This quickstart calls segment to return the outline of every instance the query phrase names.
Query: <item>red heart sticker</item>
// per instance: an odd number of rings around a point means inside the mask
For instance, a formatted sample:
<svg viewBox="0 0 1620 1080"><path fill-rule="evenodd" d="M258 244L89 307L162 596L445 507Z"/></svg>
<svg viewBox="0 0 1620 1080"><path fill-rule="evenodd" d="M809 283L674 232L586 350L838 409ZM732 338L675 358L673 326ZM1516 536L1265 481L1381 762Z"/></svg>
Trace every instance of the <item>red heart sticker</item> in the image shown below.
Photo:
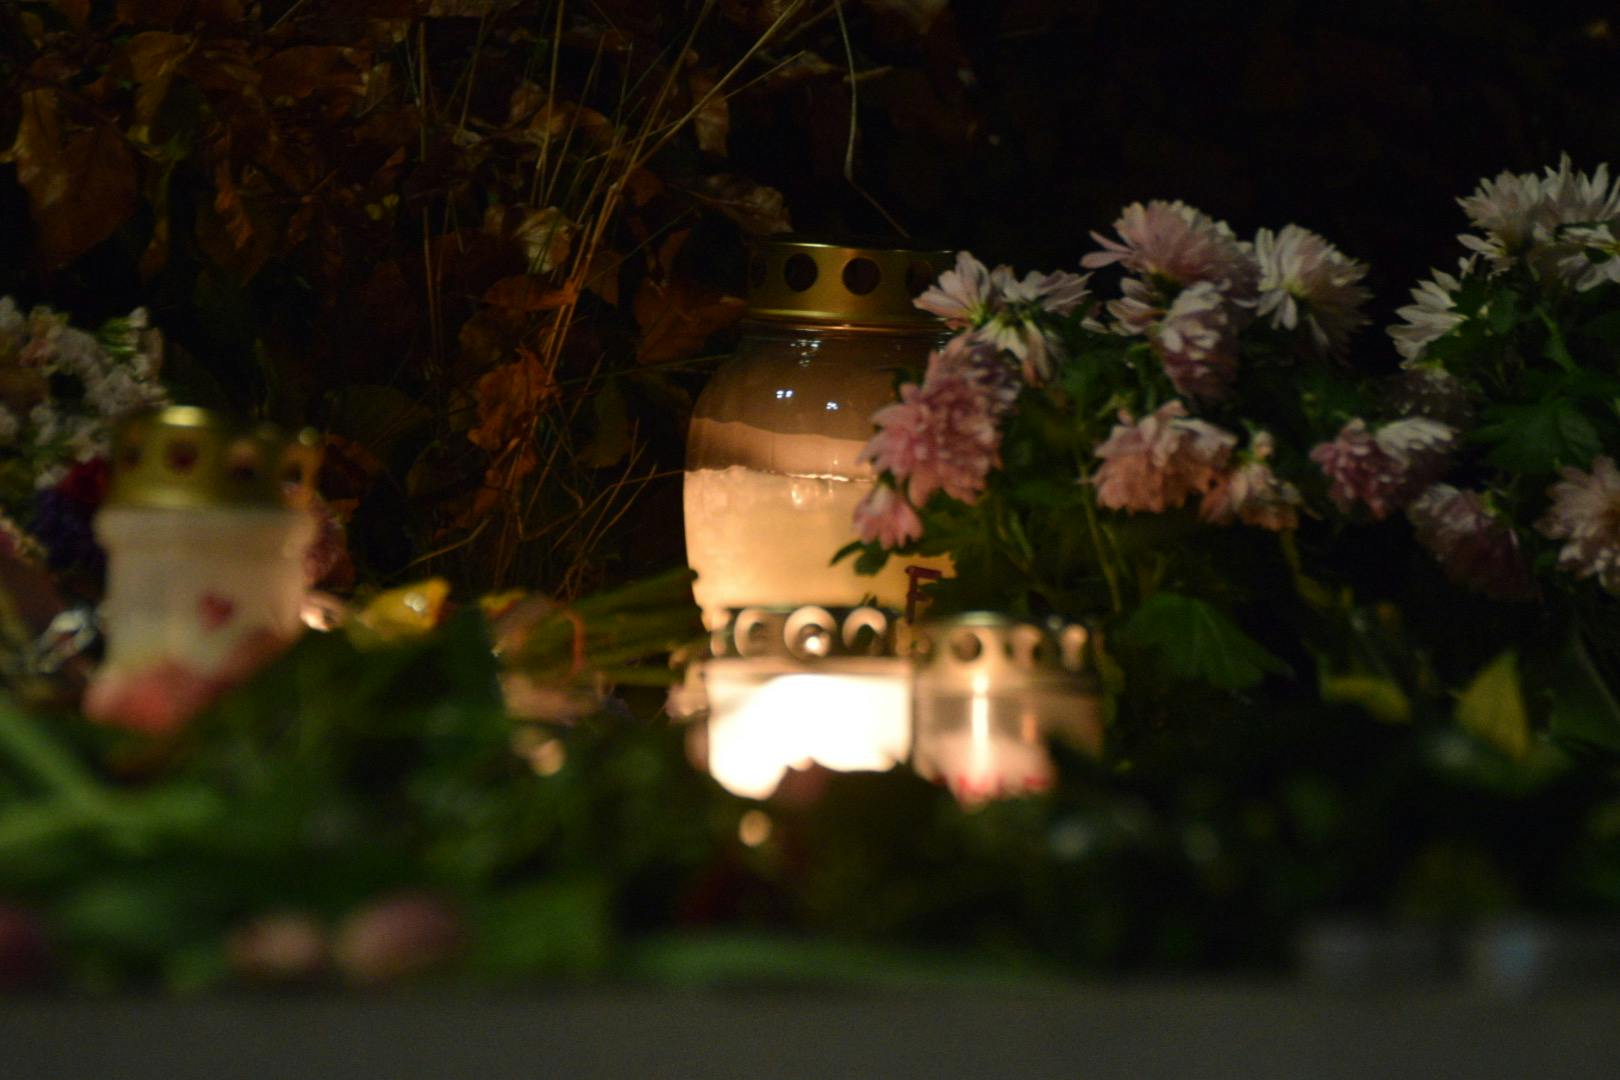
<svg viewBox="0 0 1620 1080"><path fill-rule="evenodd" d="M200 598L198 608L198 617L203 626L210 631L217 630L229 623L234 616L235 606L232 600L209 591Z"/></svg>

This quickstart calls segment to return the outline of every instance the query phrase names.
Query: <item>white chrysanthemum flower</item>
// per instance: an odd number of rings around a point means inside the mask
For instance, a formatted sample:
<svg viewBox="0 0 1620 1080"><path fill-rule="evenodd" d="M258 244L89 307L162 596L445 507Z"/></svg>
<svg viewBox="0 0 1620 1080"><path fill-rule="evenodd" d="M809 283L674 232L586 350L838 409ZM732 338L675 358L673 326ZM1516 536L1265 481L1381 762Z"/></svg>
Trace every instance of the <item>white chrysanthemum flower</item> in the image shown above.
<svg viewBox="0 0 1620 1080"><path fill-rule="evenodd" d="M1547 167L1541 185L1544 215L1548 226L1577 225L1609 221L1620 215L1620 181L1610 184L1607 164L1600 164L1590 176L1573 170L1569 156L1565 154L1561 158L1558 168Z"/></svg>
<svg viewBox="0 0 1620 1080"><path fill-rule="evenodd" d="M1620 241L1615 234L1614 227L1607 223L1599 225L1569 227L1561 232L1555 261L1556 273L1578 291L1584 291L1609 282L1620 283Z"/></svg>
<svg viewBox="0 0 1620 1080"><path fill-rule="evenodd" d="M1321 355L1342 356L1352 333L1369 321L1360 309L1372 296L1360 283L1368 271L1365 263L1349 258L1321 236L1292 223L1276 233L1262 228L1256 236L1255 251L1260 273L1257 315L1270 317L1272 326L1292 330L1303 325Z"/></svg>
<svg viewBox="0 0 1620 1080"><path fill-rule="evenodd" d="M1409 363L1418 361L1429 344L1443 337L1466 320L1456 309L1456 295L1461 289L1459 278L1441 271L1433 271L1433 278L1420 284L1410 292L1415 304L1398 309L1396 313L1406 322L1387 328L1398 352ZM1459 272L1465 276L1472 268L1472 259L1464 259Z"/></svg>
<svg viewBox="0 0 1620 1080"><path fill-rule="evenodd" d="M9 445L15 442L21 430L21 420L7 407L0 405L0 445Z"/></svg>
<svg viewBox="0 0 1620 1080"><path fill-rule="evenodd" d="M40 402L30 410L28 421L34 433L34 442L37 447L49 444L56 436L60 418L55 408L49 402Z"/></svg>
<svg viewBox="0 0 1620 1080"><path fill-rule="evenodd" d="M1562 479L1547 490L1552 504L1536 526L1548 538L1568 540L1560 552L1558 565L1581 578L1595 577L1606 590L1620 594L1620 471L1612 457L1602 456L1594 459L1590 473L1569 466L1561 471Z"/></svg>
<svg viewBox="0 0 1620 1080"><path fill-rule="evenodd" d="M1464 235L1458 238L1468 248L1488 258L1495 269L1503 269L1515 259L1523 257L1537 274L1586 288L1606 278L1591 276L1587 247L1602 248L1602 237L1593 237L1587 230L1620 220L1620 182L1611 182L1606 165L1601 165L1590 175L1574 170L1566 154L1556 168L1547 167L1542 175L1502 173L1493 180L1483 180L1473 195L1459 201L1472 222L1485 236Z"/></svg>
<svg viewBox="0 0 1620 1080"><path fill-rule="evenodd" d="M1458 240L1466 247L1502 267L1526 251L1537 238L1537 228L1545 222L1544 188L1541 179L1532 174L1516 174L1505 171L1493 179L1482 179L1472 195L1457 200L1473 225L1485 233L1484 237L1462 234Z"/></svg>

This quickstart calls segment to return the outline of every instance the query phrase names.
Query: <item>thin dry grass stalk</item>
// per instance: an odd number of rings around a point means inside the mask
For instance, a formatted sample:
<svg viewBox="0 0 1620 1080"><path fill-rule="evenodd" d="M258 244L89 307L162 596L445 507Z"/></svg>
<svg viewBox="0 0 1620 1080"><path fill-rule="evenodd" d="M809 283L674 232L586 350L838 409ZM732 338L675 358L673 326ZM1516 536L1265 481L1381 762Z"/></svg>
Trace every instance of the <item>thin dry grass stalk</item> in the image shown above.
<svg viewBox="0 0 1620 1080"><path fill-rule="evenodd" d="M578 307L592 280L610 271L602 263L628 193L651 160L710 106L738 90L744 74L766 46L794 21L810 0L792 0L708 88L688 103L681 100L681 72L715 4L707 0L693 19L682 42L647 70L664 69L650 96L640 97L641 81L625 69L616 114L601 125L583 105L568 106L560 137L541 139L524 211L556 214L537 244L544 250L565 239L566 258L529 267L557 291L558 302L534 316L525 346L538 365L537 376L555 387L574 333L583 320ZM601 388L611 359L598 350L572 392L538 397L523 426L521 437L496 455L485 476L495 524L480 519L460 542L462 559L484 564L479 576L497 588L518 580L537 561L531 549L542 542L557 550L568 540L572 558L543 584L564 597L591 584L593 552L650 481L669 474L654 465L639 473L645 456L635 437L616 478L604 484L582 463L582 448L572 440L581 411ZM552 13L543 113L548 127L564 111L559 95L567 2L559 0ZM445 372L442 245L437 259L424 260L435 373ZM435 111L423 29L417 38L419 97L426 125ZM596 89L605 63L606 35L599 38L578 97L583 100ZM464 128L480 51L474 48L459 122ZM553 512L558 491L574 506L560 520L535 520ZM424 210L424 254L431 256L427 216ZM441 559L457 548L449 544L435 552ZM451 233L448 219L440 235Z"/></svg>

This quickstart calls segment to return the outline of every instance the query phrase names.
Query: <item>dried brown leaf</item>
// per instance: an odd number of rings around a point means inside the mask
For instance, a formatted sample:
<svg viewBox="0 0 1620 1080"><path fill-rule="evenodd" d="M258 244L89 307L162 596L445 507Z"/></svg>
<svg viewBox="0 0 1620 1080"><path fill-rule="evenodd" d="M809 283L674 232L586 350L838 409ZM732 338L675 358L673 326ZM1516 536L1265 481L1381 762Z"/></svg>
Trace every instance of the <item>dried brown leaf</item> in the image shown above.
<svg viewBox="0 0 1620 1080"><path fill-rule="evenodd" d="M538 144L563 137L573 130L574 137L599 146L613 141L613 124L606 116L594 109L571 102L548 102L545 89L530 80L522 80L509 98L507 127L513 130L518 138Z"/></svg>
<svg viewBox="0 0 1620 1080"><path fill-rule="evenodd" d="M730 114L726 96L713 92L718 81L709 70L693 68L687 75L688 91L695 110L692 121L699 148L703 151L723 157L727 155L727 143L730 127Z"/></svg>
<svg viewBox="0 0 1620 1080"><path fill-rule="evenodd" d="M734 174L718 174L705 179L700 190L692 192L699 200L722 213L751 235L765 236L792 231L793 227L781 192L775 189Z"/></svg>
<svg viewBox="0 0 1620 1080"><path fill-rule="evenodd" d="M500 453L513 444L527 439L534 416L557 397L558 389L550 369L541 358L530 350L519 348L517 360L498 366L478 380L475 393L478 411L478 424L468 431L469 441L491 453Z"/></svg>
<svg viewBox="0 0 1620 1080"><path fill-rule="evenodd" d="M297 101L318 93L358 101L364 96L370 57L365 51L339 46L300 45L279 51L263 62L260 93L271 102Z"/></svg>
<svg viewBox="0 0 1620 1080"><path fill-rule="evenodd" d="M160 31L150 31L135 35L124 49L124 58L130 68L131 79L136 85L133 114L134 124L130 134L141 139L147 138L147 130L155 119L165 99L174 76L190 53L195 43L194 37Z"/></svg>
<svg viewBox="0 0 1620 1080"><path fill-rule="evenodd" d="M88 129L69 133L60 122L56 90L36 89L20 95L20 121L14 143L0 160L16 163L18 180L28 193L42 253L49 267L61 267L108 237L133 214L137 200L137 162L122 134L109 123L99 122Z"/></svg>
<svg viewBox="0 0 1620 1080"><path fill-rule="evenodd" d="M863 0L864 6L877 14L894 16L906 22L919 34L925 34L949 5L949 0Z"/></svg>
<svg viewBox="0 0 1620 1080"><path fill-rule="evenodd" d="M242 0L118 0L115 9L119 23L140 26L168 26L188 17L204 24L218 24L239 22L243 18Z"/></svg>
<svg viewBox="0 0 1620 1080"><path fill-rule="evenodd" d="M551 273L563 265L570 254L577 227L556 206L539 209L494 205L486 209L484 228L489 235L513 240L521 246L531 272L541 274Z"/></svg>
<svg viewBox="0 0 1620 1080"><path fill-rule="evenodd" d="M578 294L570 287L551 284L537 277L529 275L515 275L498 280L486 290L482 298L485 304L512 312L525 314L556 309L573 302Z"/></svg>
<svg viewBox="0 0 1620 1080"><path fill-rule="evenodd" d="M54 0L56 7L73 26L82 30L88 18L90 9L90 0Z"/></svg>
<svg viewBox="0 0 1620 1080"><path fill-rule="evenodd" d="M747 307L745 301L685 279L660 281L650 277L644 280L633 302L634 315L642 331L636 359L638 363L649 364L684 359L694 354L711 335L735 322Z"/></svg>
<svg viewBox="0 0 1620 1080"><path fill-rule="evenodd" d="M793 6L794 0L720 0L719 9L724 17L751 32L759 35L768 29ZM805 5L800 13L783 27L783 32L790 32L796 26L810 19L817 5Z"/></svg>
<svg viewBox="0 0 1620 1080"><path fill-rule="evenodd" d="M802 50L774 68L764 82L764 87L770 91L778 90L785 86L808 79L846 75L846 68L830 62L810 50Z"/></svg>
<svg viewBox="0 0 1620 1080"><path fill-rule="evenodd" d="M608 304L617 305L620 300L620 273L624 260L623 254L608 248L602 247L595 250L583 275L583 288L595 294Z"/></svg>

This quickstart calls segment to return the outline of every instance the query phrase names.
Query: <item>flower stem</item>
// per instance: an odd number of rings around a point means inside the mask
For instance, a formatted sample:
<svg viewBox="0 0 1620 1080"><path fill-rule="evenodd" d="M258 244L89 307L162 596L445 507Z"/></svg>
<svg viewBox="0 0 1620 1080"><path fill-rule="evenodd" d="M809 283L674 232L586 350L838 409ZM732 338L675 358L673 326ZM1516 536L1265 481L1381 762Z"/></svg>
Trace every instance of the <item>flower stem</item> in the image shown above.
<svg viewBox="0 0 1620 1080"><path fill-rule="evenodd" d="M1118 580L1107 549L1090 492L1088 490L1080 501L1084 509L1088 527L1099 565L1108 587L1112 608L1115 615L1123 614L1123 605Z"/></svg>

